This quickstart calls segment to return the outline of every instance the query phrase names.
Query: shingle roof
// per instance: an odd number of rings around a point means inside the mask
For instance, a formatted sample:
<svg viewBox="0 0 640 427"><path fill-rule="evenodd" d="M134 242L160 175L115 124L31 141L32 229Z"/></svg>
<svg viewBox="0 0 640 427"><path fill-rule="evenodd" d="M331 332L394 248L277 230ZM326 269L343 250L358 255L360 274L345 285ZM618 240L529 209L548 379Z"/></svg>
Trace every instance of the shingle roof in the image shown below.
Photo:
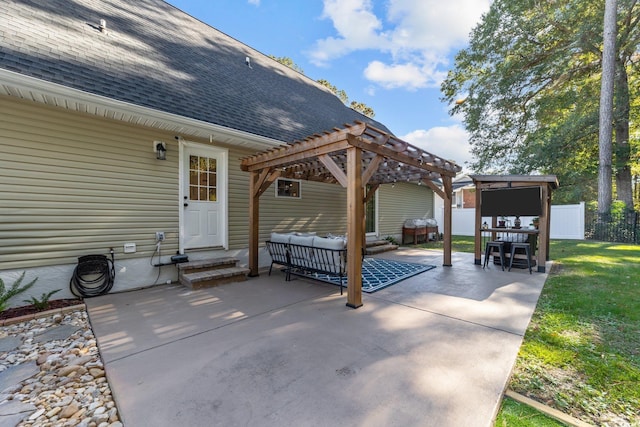
<svg viewBox="0 0 640 427"><path fill-rule="evenodd" d="M30 0L18 1L6 0L0 3L0 14L3 18L0 43L0 68L110 98L286 142L290 142L358 120L368 122L384 130L384 126L347 107L334 95L317 83L160 0ZM101 19L106 21L106 32L99 29ZM251 67L245 62L249 56Z"/></svg>

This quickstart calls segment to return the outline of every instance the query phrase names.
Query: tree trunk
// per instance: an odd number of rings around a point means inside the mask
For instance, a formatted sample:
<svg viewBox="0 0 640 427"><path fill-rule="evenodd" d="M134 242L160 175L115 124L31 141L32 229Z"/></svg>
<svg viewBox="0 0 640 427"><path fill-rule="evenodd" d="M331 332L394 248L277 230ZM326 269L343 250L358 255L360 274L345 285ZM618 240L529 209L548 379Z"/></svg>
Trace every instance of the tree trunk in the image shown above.
<svg viewBox="0 0 640 427"><path fill-rule="evenodd" d="M630 105L629 96L628 77L624 63L621 59L617 59L616 63L615 84L614 82L615 94L614 116L615 126L615 169L616 189L617 199L623 201L626 205L628 209L633 209L633 194L629 137L629 119Z"/></svg>
<svg viewBox="0 0 640 427"><path fill-rule="evenodd" d="M604 27L604 43L602 59L602 72L599 121L599 163L598 186L598 211L601 216L606 215L610 210L612 198L612 139L613 117L613 97L615 68L617 4L617 0L606 0L605 4Z"/></svg>

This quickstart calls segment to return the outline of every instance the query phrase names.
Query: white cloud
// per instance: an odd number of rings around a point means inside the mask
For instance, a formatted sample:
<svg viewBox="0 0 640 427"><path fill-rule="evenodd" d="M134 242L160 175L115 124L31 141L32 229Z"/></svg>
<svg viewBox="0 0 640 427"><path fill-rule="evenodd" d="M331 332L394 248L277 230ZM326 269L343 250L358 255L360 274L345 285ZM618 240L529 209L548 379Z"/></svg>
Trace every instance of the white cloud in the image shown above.
<svg viewBox="0 0 640 427"><path fill-rule="evenodd" d="M470 153L469 136L465 129L459 125L454 125L446 127L436 127L426 130L415 130L400 138L422 149L447 160L451 160L466 169L465 162L469 162L473 159Z"/></svg>
<svg viewBox="0 0 640 427"><path fill-rule="evenodd" d="M379 32L382 27L381 21L373 14L371 0L324 0L324 6L322 18L331 20L337 33L337 37L329 37L317 41L313 50L309 53L312 62L320 66L325 65L332 60L348 54L353 51L363 49L370 49L387 42Z"/></svg>
<svg viewBox="0 0 640 427"><path fill-rule="evenodd" d="M400 87L407 87L413 89L426 86L426 77L422 74L420 69L415 64L392 65L388 65L378 61L372 61L367 67L364 72L364 76L369 80L389 89Z"/></svg>
<svg viewBox="0 0 640 427"><path fill-rule="evenodd" d="M254 5L259 6L260 4L260 0L248 0L248 3Z"/></svg>
<svg viewBox="0 0 640 427"><path fill-rule="evenodd" d="M388 10L388 20L395 25L392 35L393 45L399 48L445 53L453 47L460 46L466 44L471 29L479 22L481 15L489 9L490 0L390 0Z"/></svg>
<svg viewBox="0 0 640 427"><path fill-rule="evenodd" d="M447 64L446 56L454 49L466 44L470 31L479 20L482 14L488 10L491 0L384 0L386 15L380 18L374 14L373 0L325 0L322 18L331 20L336 31L335 35L319 40L309 53L311 62L322 67L328 65L331 61L359 50L373 50L381 53L381 57L368 65L364 75L369 80L386 88L402 87L412 90L417 88L438 86L445 74L441 67ZM383 0L374 0L380 4Z"/></svg>

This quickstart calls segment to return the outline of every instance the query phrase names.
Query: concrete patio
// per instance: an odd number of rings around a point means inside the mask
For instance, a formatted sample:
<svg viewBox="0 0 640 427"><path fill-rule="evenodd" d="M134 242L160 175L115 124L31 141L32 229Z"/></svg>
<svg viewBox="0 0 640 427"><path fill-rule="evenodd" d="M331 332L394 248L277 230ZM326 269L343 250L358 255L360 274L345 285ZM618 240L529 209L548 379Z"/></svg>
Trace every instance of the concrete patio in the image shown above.
<svg viewBox="0 0 640 427"><path fill-rule="evenodd" d="M87 299L87 308L121 417L126 426L393 426L491 426L524 334L547 275L524 270L502 271L499 266L482 267L473 264L473 254L453 253L453 267L442 267L442 252L413 249L403 249L381 257L437 265L433 269L372 294L363 294L364 306L355 310L345 306L346 299L336 286L298 278L286 283L281 272L214 288L192 291L175 284Z"/></svg>

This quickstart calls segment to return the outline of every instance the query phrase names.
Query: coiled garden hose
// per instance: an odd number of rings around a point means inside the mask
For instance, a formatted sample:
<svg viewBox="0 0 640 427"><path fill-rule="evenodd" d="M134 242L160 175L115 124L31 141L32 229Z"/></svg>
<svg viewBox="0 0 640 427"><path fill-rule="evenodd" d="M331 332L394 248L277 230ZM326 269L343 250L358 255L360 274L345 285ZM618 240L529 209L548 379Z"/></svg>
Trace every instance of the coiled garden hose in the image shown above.
<svg viewBox="0 0 640 427"><path fill-rule="evenodd" d="M70 290L76 297L93 297L106 294L110 291L114 283L115 274L114 255L112 251L110 260L104 255L87 255L78 258L78 264L74 270L70 283Z"/></svg>

